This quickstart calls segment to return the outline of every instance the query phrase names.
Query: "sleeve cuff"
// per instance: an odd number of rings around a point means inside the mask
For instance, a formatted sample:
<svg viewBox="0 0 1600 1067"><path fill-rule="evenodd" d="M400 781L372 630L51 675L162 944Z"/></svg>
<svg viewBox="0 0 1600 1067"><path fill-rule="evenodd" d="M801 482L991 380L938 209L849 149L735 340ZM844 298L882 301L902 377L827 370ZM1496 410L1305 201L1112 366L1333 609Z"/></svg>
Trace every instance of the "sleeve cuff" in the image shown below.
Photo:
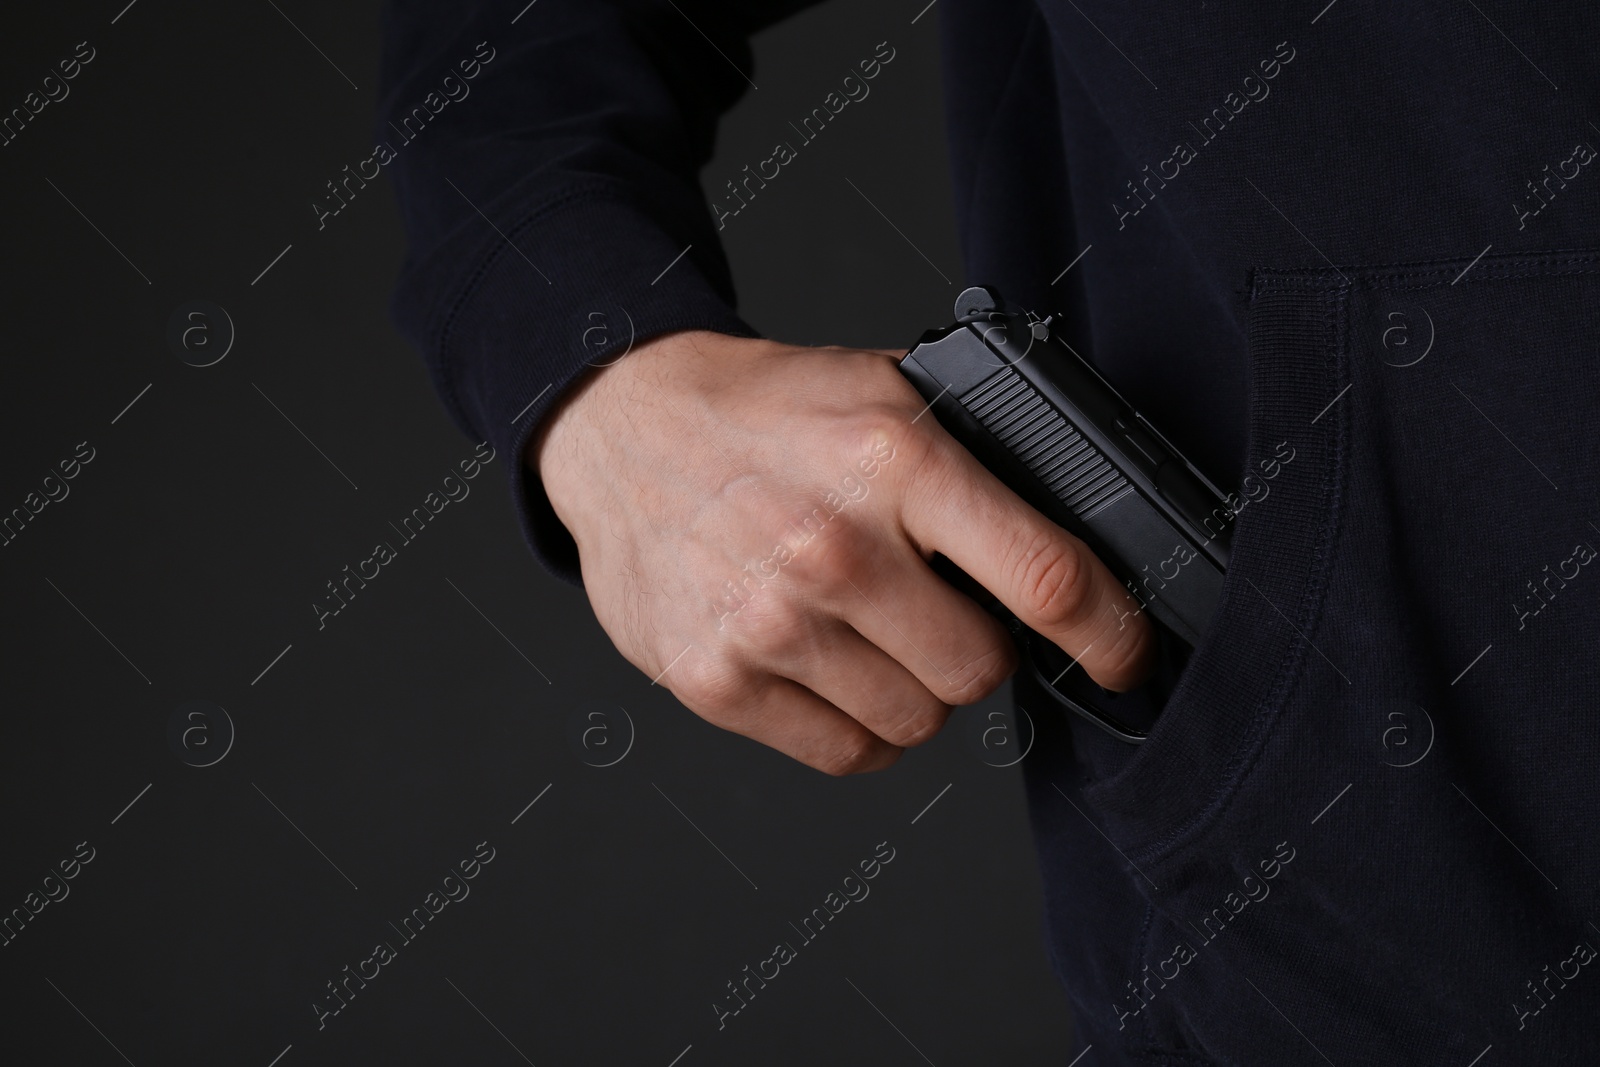
<svg viewBox="0 0 1600 1067"><path fill-rule="evenodd" d="M395 295L395 316L407 329L417 309L433 304L437 312L413 340L434 352L435 383L456 421L506 455L513 504L530 550L547 570L569 584L582 587L577 547L550 504L537 472L522 462L527 443L557 403L586 373L622 358L635 345L661 333L696 328L745 337L760 336L734 312L725 259L705 219L685 219L669 233L662 220L612 192L593 190L570 195L528 213L502 233L490 231L488 243L474 242L476 266L451 299L427 298L444 290L445 276L461 277L460 259L437 253L421 270L410 271Z"/></svg>

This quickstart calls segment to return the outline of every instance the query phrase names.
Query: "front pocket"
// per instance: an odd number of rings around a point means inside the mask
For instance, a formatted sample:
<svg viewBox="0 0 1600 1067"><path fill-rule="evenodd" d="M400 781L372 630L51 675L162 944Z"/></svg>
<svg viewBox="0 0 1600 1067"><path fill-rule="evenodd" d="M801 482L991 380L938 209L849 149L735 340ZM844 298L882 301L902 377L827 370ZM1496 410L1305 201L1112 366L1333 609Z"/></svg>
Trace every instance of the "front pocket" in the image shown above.
<svg viewBox="0 0 1600 1067"><path fill-rule="evenodd" d="M1086 1032L1139 1051L1185 1051L1225 1062L1308 1062L1308 1040L1335 1062L1466 1062L1489 1044L1522 1062L1549 1062L1596 1039L1595 1015L1570 992L1547 1007L1524 984L1569 957L1600 907L1600 850L1593 845L1594 767L1600 762L1594 608L1600 589L1600 458L1591 425L1600 406L1600 252L1490 255L1408 266L1261 272L1254 278L1249 317L1251 380L1248 461L1257 489L1241 511L1221 605L1145 745L1133 749L1073 727L1076 764L1057 752L1027 768L1037 843L1055 879L1049 913L1054 951ZM1101 944L1085 931L1086 919L1118 933Z"/></svg>
<svg viewBox="0 0 1600 1067"><path fill-rule="evenodd" d="M1075 730L1075 744L1093 779L1082 793L1123 849L1156 858L1200 830L1224 805L1272 727L1283 699L1314 652L1304 636L1315 630L1338 514L1341 457L1346 424L1339 393L1345 382L1345 291L1341 285L1308 286L1304 280L1262 273L1255 278L1249 314L1250 393L1247 457L1238 492L1239 513L1220 605L1145 743L1134 749Z"/></svg>

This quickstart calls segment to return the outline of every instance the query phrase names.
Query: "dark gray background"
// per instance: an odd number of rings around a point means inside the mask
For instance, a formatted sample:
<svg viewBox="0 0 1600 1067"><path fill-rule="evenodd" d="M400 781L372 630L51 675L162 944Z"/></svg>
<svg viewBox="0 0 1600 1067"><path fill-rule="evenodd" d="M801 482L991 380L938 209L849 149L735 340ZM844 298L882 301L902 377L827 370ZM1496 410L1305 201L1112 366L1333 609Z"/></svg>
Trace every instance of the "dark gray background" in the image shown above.
<svg viewBox="0 0 1600 1067"><path fill-rule="evenodd" d="M84 39L98 54L0 155L7 265L0 511L10 512L83 440L97 455L0 555L8 741L0 787L6 830L0 914L9 914L83 840L96 858L0 952L6 1006L2 1057L54 1063L525 1063L863 1063L1063 1063L1071 1020L1042 954L1038 892L1017 768L996 769L966 727L1006 704L995 697L884 774L833 780L700 721L616 654L579 593L544 575L526 552L507 502L504 455L320 633L309 605L469 454L385 312L403 243L390 190L381 178L318 233L311 203L341 168L369 155L377 63L378 3L110 1L37 10L0 39L0 108L9 111ZM926 0L828 3L760 37L752 91L725 124L708 189L757 159L882 39L898 49L894 64L725 231L746 317L770 336L795 342L898 346L946 320L960 281L938 95L937 6L912 24ZM745 964L754 964L883 840L897 858L721 1033L711 1003ZM203 370L183 364L165 340L173 309L198 298L224 306L238 333L227 359ZM175 708L197 698L225 707L238 733L225 759L202 769L180 762L166 731ZM390 929L484 839L497 857L410 945ZM399 956L319 1032L312 1002L384 939ZM617 752L625 739L620 706L637 729L628 757L605 769L571 742L574 719L608 712Z"/></svg>

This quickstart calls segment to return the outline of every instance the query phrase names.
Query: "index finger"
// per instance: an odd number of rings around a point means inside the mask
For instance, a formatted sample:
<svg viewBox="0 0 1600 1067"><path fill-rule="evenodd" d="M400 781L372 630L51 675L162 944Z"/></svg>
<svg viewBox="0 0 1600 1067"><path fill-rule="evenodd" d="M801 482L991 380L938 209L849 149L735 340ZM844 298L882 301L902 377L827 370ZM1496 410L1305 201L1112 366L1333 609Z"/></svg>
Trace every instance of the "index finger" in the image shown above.
<svg viewBox="0 0 1600 1067"><path fill-rule="evenodd" d="M940 552L1001 601L1018 619L1075 658L1099 685L1117 692L1137 687L1153 665L1154 635L1141 607L1086 544L1030 507L945 432L936 430L925 461L903 494L902 519L907 534L920 548Z"/></svg>

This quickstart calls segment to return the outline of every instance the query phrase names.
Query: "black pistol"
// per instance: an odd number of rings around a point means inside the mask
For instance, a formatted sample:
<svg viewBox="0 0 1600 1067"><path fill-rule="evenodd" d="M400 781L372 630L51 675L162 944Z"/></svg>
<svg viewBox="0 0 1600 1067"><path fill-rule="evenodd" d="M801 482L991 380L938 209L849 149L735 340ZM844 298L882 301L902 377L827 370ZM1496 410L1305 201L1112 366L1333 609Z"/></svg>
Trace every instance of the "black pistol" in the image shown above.
<svg viewBox="0 0 1600 1067"><path fill-rule="evenodd" d="M957 297L954 326L928 331L900 362L901 370L928 402L937 420L999 479L1041 513L1089 545L1151 616L1158 639L1158 667L1150 680L1133 693L1117 694L1100 688L1059 648L1023 625L999 601L940 556L934 568L1006 623L1024 654L1025 665L1063 706L1126 742L1143 742L1191 648L1198 642L1220 600L1235 512L1226 498L1064 340L1051 332L1048 320L1006 304L994 289L973 286Z"/></svg>

